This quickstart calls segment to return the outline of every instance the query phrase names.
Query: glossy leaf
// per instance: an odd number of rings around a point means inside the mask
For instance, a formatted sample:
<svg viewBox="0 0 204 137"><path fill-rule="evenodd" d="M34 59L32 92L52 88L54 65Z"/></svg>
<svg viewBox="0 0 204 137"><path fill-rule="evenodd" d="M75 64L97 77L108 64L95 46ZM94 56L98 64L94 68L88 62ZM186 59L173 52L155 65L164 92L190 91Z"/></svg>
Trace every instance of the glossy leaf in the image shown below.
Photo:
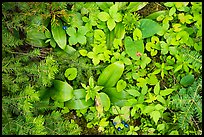
<svg viewBox="0 0 204 137"><path fill-rule="evenodd" d="M62 29L63 26L61 21L59 20L52 23L54 24L51 24L51 29L52 35L54 39L61 49L65 49L65 48L67 44L67 40L65 30Z"/></svg>
<svg viewBox="0 0 204 137"><path fill-rule="evenodd" d="M130 12L134 12L139 10L146 6L148 3L149 2L130 2L130 3L127 8L128 11Z"/></svg>
<svg viewBox="0 0 204 137"><path fill-rule="evenodd" d="M65 82L58 80L54 80L54 86L52 98L54 100L56 100L60 102L64 102L69 100L73 98L73 89L71 85L70 85L66 82Z"/></svg>
<svg viewBox="0 0 204 137"><path fill-rule="evenodd" d="M112 31L116 25L116 24L113 18L111 18L107 21L107 25L110 31Z"/></svg>
<svg viewBox="0 0 204 137"><path fill-rule="evenodd" d="M140 92L136 91L138 90L133 89L129 89L127 90L126 90L129 94L135 97L140 96Z"/></svg>
<svg viewBox="0 0 204 137"><path fill-rule="evenodd" d="M124 70L124 64L120 61L116 61L118 62L115 62L111 64L104 69L100 75L98 79L98 85L106 87L113 87L115 85L122 75Z"/></svg>
<svg viewBox="0 0 204 137"><path fill-rule="evenodd" d="M102 106L103 106L105 111L108 111L110 107L110 99L107 94L106 94L102 92L100 93L99 94L101 100Z"/></svg>

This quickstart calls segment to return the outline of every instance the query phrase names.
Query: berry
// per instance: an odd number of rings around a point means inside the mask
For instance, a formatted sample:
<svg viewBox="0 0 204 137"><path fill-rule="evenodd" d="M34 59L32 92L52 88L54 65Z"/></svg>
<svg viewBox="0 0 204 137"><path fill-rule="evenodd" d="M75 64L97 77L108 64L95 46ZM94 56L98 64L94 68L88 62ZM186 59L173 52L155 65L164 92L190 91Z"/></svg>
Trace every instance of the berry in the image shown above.
<svg viewBox="0 0 204 137"><path fill-rule="evenodd" d="M114 126L118 123L114 122L113 122Z"/></svg>
<svg viewBox="0 0 204 137"><path fill-rule="evenodd" d="M118 127L117 130L120 131L121 131L121 127Z"/></svg>
<svg viewBox="0 0 204 137"><path fill-rule="evenodd" d="M67 28L67 26L63 26L63 30L66 30Z"/></svg>
<svg viewBox="0 0 204 137"><path fill-rule="evenodd" d="M127 123L123 125L126 127L127 129L129 126Z"/></svg>
<svg viewBox="0 0 204 137"><path fill-rule="evenodd" d="M123 124L125 124L125 121L120 122Z"/></svg>

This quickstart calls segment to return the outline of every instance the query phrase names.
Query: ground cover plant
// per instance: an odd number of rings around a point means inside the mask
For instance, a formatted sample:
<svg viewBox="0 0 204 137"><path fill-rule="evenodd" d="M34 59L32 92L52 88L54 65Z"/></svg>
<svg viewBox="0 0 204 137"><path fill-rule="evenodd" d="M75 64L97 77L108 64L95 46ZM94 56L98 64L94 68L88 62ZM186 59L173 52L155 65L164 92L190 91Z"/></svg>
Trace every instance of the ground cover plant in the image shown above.
<svg viewBox="0 0 204 137"><path fill-rule="evenodd" d="M92 135L198 135L202 135L202 17L202 2L197 2L2 2L2 135Z"/></svg>

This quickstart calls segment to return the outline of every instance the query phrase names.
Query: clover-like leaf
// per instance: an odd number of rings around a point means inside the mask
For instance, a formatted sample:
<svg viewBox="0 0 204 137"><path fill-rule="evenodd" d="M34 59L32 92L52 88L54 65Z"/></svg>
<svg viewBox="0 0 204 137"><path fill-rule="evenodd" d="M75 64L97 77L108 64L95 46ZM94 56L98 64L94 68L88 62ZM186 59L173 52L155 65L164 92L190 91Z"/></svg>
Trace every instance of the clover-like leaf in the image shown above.
<svg viewBox="0 0 204 137"><path fill-rule="evenodd" d="M64 76L65 74L65 76L68 80L72 80L76 78L77 74L77 69L75 68L69 68L67 69L66 70Z"/></svg>

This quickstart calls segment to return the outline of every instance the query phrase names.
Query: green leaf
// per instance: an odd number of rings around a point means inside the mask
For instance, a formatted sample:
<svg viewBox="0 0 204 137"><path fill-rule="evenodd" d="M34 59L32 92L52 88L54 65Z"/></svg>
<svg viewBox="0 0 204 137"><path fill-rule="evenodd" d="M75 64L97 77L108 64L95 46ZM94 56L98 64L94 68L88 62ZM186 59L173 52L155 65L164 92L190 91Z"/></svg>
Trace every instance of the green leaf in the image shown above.
<svg viewBox="0 0 204 137"><path fill-rule="evenodd" d="M66 31L66 33L70 36L75 36L76 34L76 29L72 27L69 27Z"/></svg>
<svg viewBox="0 0 204 137"><path fill-rule="evenodd" d="M156 106L151 106L153 105L149 106L146 106L142 112L144 114L150 113L150 112L154 111L155 107Z"/></svg>
<svg viewBox="0 0 204 137"><path fill-rule="evenodd" d="M101 12L98 14L98 18L102 21L107 21L110 17L108 13L106 12Z"/></svg>
<svg viewBox="0 0 204 137"><path fill-rule="evenodd" d="M98 81L98 85L108 87L113 87L115 85L122 75L124 70L124 64L120 61L116 61L118 62L115 62L106 67L102 72L99 77L97 83Z"/></svg>
<svg viewBox="0 0 204 137"><path fill-rule="evenodd" d="M176 8L174 7L172 7L169 12L169 16L171 16L176 12Z"/></svg>
<svg viewBox="0 0 204 137"><path fill-rule="evenodd" d="M165 99L160 95L157 95L157 100L163 104L165 105L166 103Z"/></svg>
<svg viewBox="0 0 204 137"><path fill-rule="evenodd" d="M46 28L45 33L46 38L51 38L51 32L47 29Z"/></svg>
<svg viewBox="0 0 204 137"><path fill-rule="evenodd" d="M77 40L80 44L85 45L86 43L86 37L82 35L78 35L77 38Z"/></svg>
<svg viewBox="0 0 204 137"><path fill-rule="evenodd" d="M179 135L179 132L176 130L174 130L170 132L169 135Z"/></svg>
<svg viewBox="0 0 204 137"><path fill-rule="evenodd" d="M51 29L53 37L53 38L62 50L63 49L66 47L67 43L66 33L65 32L62 28L63 26L61 21L59 19L57 23L56 21L52 24L51 25Z"/></svg>
<svg viewBox="0 0 204 137"><path fill-rule="evenodd" d="M166 108L160 104L156 104L158 105L155 105L155 110L159 110L157 111L161 110L164 110Z"/></svg>
<svg viewBox="0 0 204 137"><path fill-rule="evenodd" d="M160 90L160 94L161 96L165 96L170 94L176 89L166 89L164 90Z"/></svg>
<svg viewBox="0 0 204 137"><path fill-rule="evenodd" d="M157 124L160 117L161 119L161 115L159 111L154 111L150 113L151 119L152 117L154 121L157 126Z"/></svg>
<svg viewBox="0 0 204 137"><path fill-rule="evenodd" d="M107 94L106 94L102 92L100 93L99 94L101 100L102 106L103 106L105 111L108 111L110 107L110 99Z"/></svg>
<svg viewBox="0 0 204 137"><path fill-rule="evenodd" d="M125 28L123 24L121 23L117 23L115 27L114 33L116 38L119 39L123 39L125 35Z"/></svg>
<svg viewBox="0 0 204 137"><path fill-rule="evenodd" d="M161 72L161 69L157 69L151 74L157 74Z"/></svg>
<svg viewBox="0 0 204 137"><path fill-rule="evenodd" d="M70 100L65 102L65 107L68 107L70 109L83 109L88 108L88 107L93 105L94 103L94 101L89 99L86 103L85 99L78 99L76 100Z"/></svg>
<svg viewBox="0 0 204 137"><path fill-rule="evenodd" d="M148 19L142 19L138 22L140 22L140 26L139 29L140 29L142 33L142 37L143 39L146 38L150 37L159 32L162 30L162 27L156 22L152 20Z"/></svg>
<svg viewBox="0 0 204 137"><path fill-rule="evenodd" d="M75 68L68 68L67 70L66 68L65 74L64 74L67 79L70 80L74 80L76 78L77 74L77 69Z"/></svg>
<svg viewBox="0 0 204 137"><path fill-rule="evenodd" d="M118 9L118 5L114 4L116 5L112 5L109 10L110 16L113 18L116 13L117 13Z"/></svg>
<svg viewBox="0 0 204 137"><path fill-rule="evenodd" d="M79 53L83 56L87 56L87 50L83 49L78 51L80 52Z"/></svg>
<svg viewBox="0 0 204 137"><path fill-rule="evenodd" d="M76 36L74 35L70 37L69 38L69 44L72 45L76 45L78 41Z"/></svg>
<svg viewBox="0 0 204 137"><path fill-rule="evenodd" d="M92 76L89 78L89 84L90 88L94 88L94 80Z"/></svg>
<svg viewBox="0 0 204 137"><path fill-rule="evenodd" d="M147 55L145 53L142 57L141 62L141 67L143 70L146 66L147 65L151 62L151 58L147 57Z"/></svg>
<svg viewBox="0 0 204 137"><path fill-rule="evenodd" d="M125 37L124 43L125 47L125 50L130 57L136 60L137 60L140 58L135 54L139 52L140 53L144 53L144 45L143 40L132 41L132 38L130 36L126 36L128 37Z"/></svg>
<svg viewBox="0 0 204 137"><path fill-rule="evenodd" d="M159 94L160 88L160 82L159 82L155 85L154 90L154 94L157 95Z"/></svg>
<svg viewBox="0 0 204 137"><path fill-rule="evenodd" d="M54 49L56 47L56 43L53 38L51 38L50 43L50 44Z"/></svg>
<svg viewBox="0 0 204 137"><path fill-rule="evenodd" d="M73 98L73 88L66 82L65 82L58 80L54 80L54 84L53 95L51 96L53 100L56 100L60 102L64 102L69 100Z"/></svg>
<svg viewBox="0 0 204 137"><path fill-rule="evenodd" d="M130 12L134 12L139 10L146 6L148 3L149 2L130 2L130 3L127 8L128 11Z"/></svg>
<svg viewBox="0 0 204 137"><path fill-rule="evenodd" d="M111 18L107 21L107 25L110 31L112 31L116 25L116 24L113 18Z"/></svg>
<svg viewBox="0 0 204 137"><path fill-rule="evenodd" d="M142 88L141 94L145 95L147 93L148 89L147 85L144 85Z"/></svg>
<svg viewBox="0 0 204 137"><path fill-rule="evenodd" d="M117 14L114 14L113 18L115 21L116 22L121 22L122 20L122 15L119 13L115 13Z"/></svg>
<svg viewBox="0 0 204 137"><path fill-rule="evenodd" d="M141 40L142 38L142 31L141 33L140 29L136 28L133 32L133 38L136 42L136 40Z"/></svg>
<svg viewBox="0 0 204 137"><path fill-rule="evenodd" d="M158 11L154 12L146 17L144 18L149 19L153 19L151 20L156 19L158 18L156 17L163 16L167 15L167 10L161 10L163 11Z"/></svg>
<svg viewBox="0 0 204 137"><path fill-rule="evenodd" d="M119 80L117 83L116 87L118 92L120 92L125 89L127 84L126 83L124 80Z"/></svg>
<svg viewBox="0 0 204 137"><path fill-rule="evenodd" d="M67 54L72 55L75 53L76 49L68 45L67 44L64 50Z"/></svg>
<svg viewBox="0 0 204 137"><path fill-rule="evenodd" d="M178 66L177 66L175 70L174 69L174 73L175 73L180 70L181 70L183 65L182 64Z"/></svg>
<svg viewBox="0 0 204 137"><path fill-rule="evenodd" d="M84 99L86 95L86 90L84 89L75 89L73 92L74 97L72 98L76 100L80 99Z"/></svg>
<svg viewBox="0 0 204 137"><path fill-rule="evenodd" d="M187 86L191 85L194 81L194 75L190 74L189 74L185 76L181 79L180 84L186 87Z"/></svg>
<svg viewBox="0 0 204 137"><path fill-rule="evenodd" d="M158 124L157 126L157 130L160 131L164 130L165 126L165 124Z"/></svg>
<svg viewBox="0 0 204 137"><path fill-rule="evenodd" d="M136 91L138 90L132 89L128 89L130 90L126 90L129 94L135 97L140 96L140 92Z"/></svg>
<svg viewBox="0 0 204 137"><path fill-rule="evenodd" d="M80 26L78 29L77 33L81 35L86 35L86 34L88 31L88 29L84 26Z"/></svg>

